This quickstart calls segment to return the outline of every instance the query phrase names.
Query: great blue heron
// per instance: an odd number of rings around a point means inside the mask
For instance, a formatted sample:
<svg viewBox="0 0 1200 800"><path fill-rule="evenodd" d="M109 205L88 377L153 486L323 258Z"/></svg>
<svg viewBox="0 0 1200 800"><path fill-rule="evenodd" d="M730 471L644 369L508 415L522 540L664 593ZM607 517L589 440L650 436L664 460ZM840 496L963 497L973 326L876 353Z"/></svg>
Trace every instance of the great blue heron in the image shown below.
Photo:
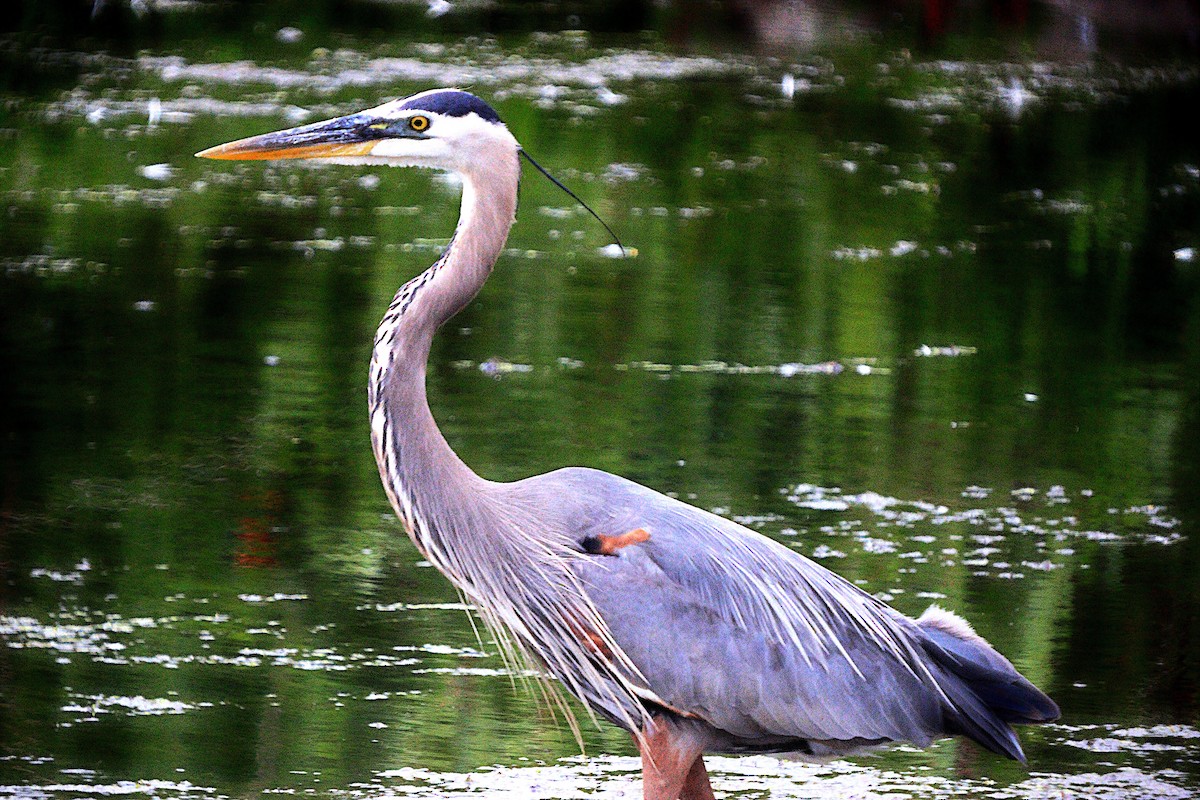
<svg viewBox="0 0 1200 800"><path fill-rule="evenodd" d="M594 712L631 732L640 750L646 800L713 798L703 753L778 753L813 759L830 758L904 740L923 746L942 735L963 734L999 754L1025 760L1011 724L1056 720L1059 708L960 618L934 605L915 621L794 551L738 524L617 476L591 469L567 468L505 484L482 479L460 460L442 436L426 401L425 372L434 332L473 299L489 276L515 219L521 147L493 109L471 93L440 88L343 117L232 142L198 154L221 159L318 159L348 164L423 167L457 172L462 178L461 215L452 240L436 263L398 289L378 329L370 366L368 395L372 445L387 496L414 544L480 612L507 658L540 666Z"/></svg>

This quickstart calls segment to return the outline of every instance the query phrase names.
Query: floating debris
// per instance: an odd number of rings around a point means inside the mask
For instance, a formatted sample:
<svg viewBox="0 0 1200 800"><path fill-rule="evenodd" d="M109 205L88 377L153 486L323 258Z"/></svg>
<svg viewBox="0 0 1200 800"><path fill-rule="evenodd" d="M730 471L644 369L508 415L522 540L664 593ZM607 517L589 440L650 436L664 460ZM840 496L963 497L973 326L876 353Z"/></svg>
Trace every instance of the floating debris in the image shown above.
<svg viewBox="0 0 1200 800"><path fill-rule="evenodd" d="M369 57L348 49L339 50L328 62L314 60L307 70L260 65L248 60L218 63L193 63L180 56L144 55L136 60L136 67L168 83L185 82L268 86L277 89L317 88L323 93L332 93L345 88L370 86L391 87L401 82L421 85L491 87L493 96L522 95L553 105L568 104L577 109L587 101L601 106L623 102L623 97L610 87L615 83L681 79L751 73L754 67L750 59L731 56L679 56L644 50L613 50L599 56L579 61L530 56L480 47L477 42L461 52L443 53L440 61L424 57Z"/></svg>
<svg viewBox="0 0 1200 800"><path fill-rule="evenodd" d="M303 31L297 28L290 26L286 26L277 30L275 34L276 40L288 44L293 44L301 41L304 37Z"/></svg>
<svg viewBox="0 0 1200 800"><path fill-rule="evenodd" d="M488 376L498 378L505 375L520 373L528 373L533 371L533 366L529 364L511 362L496 357L492 357L481 363L478 366L479 371ZM457 362L455 366L463 364L461 362Z"/></svg>
<svg viewBox="0 0 1200 800"><path fill-rule="evenodd" d="M597 249L597 253L603 257L616 259L633 258L638 257L638 252L637 248L630 247L626 248L614 242Z"/></svg>
<svg viewBox="0 0 1200 800"><path fill-rule="evenodd" d="M60 708L64 713L85 714L88 721L94 721L97 714L112 713L114 709L118 709L131 716L154 716L183 714L201 706L167 698L147 698L141 695L131 696L99 695L74 695L74 701ZM202 705L213 706L211 702Z"/></svg>
<svg viewBox="0 0 1200 800"><path fill-rule="evenodd" d="M839 488L803 484L781 490L785 498L798 508L816 512L848 513L865 512L870 516L844 520L837 526L820 526L820 532L835 536L850 536L864 553L879 555L899 553L898 557L916 565L936 560L944 566L953 566L958 555L958 547L935 546L941 539L931 534L907 536L908 540L931 546L928 550L900 552L899 532L920 526L936 530L950 525L959 540L965 535L978 546L964 553L959 563L976 570L975 574L1007 579L1025 578L1026 574L1013 568L1014 562L1029 572L1048 573L1065 567L1078 552L1064 544L1073 539L1103 543L1136 542L1169 546L1184 540L1177 529L1182 524L1159 506L1149 505L1108 510L1108 516L1122 518L1120 528L1104 530L1088 527L1077 515L1060 513L1064 505L1085 500L1092 494L1087 490L1069 494L1062 485L1053 485L1043 493L1032 487L1015 488L1009 496L1025 507L1039 504L1054 513L1023 515L1010 506L955 508L922 500L903 500L869 491L848 495ZM993 559L1009 536L1016 542L1033 539L1043 558ZM972 485L961 493L963 498L981 500L992 496L992 490Z"/></svg>
<svg viewBox="0 0 1200 800"><path fill-rule="evenodd" d="M1142 753L1153 752L1179 752L1189 749L1182 745L1176 745L1152 742L1142 742L1126 739L1107 737L1103 737L1088 740L1076 741L1068 740L1063 742L1064 744L1097 753L1134 752Z"/></svg>
<svg viewBox="0 0 1200 800"><path fill-rule="evenodd" d="M58 797L67 798L142 795L152 798L168 798L172 800L191 800L189 798L219 796L216 788L199 786L187 781L170 781L155 779L123 780L110 783L82 783L76 784L47 782L36 786L14 785L10 786L0 785L0 795L41 800Z"/></svg>
<svg viewBox="0 0 1200 800"><path fill-rule="evenodd" d="M254 594L239 594L238 599L244 602L251 603L269 603L285 601L300 601L309 600L309 595L302 593L290 594L279 592L266 596Z"/></svg>
<svg viewBox="0 0 1200 800"><path fill-rule="evenodd" d="M798 375L815 374L834 375L839 374L845 369L840 362L832 361L808 364L794 362L785 363L778 366L778 372L782 377L789 378Z"/></svg>
<svg viewBox="0 0 1200 800"><path fill-rule="evenodd" d="M30 577L35 578L45 578L55 582L81 584L83 580L82 570L77 570L70 572L63 572L42 568L35 568L30 571Z"/></svg>
<svg viewBox="0 0 1200 800"><path fill-rule="evenodd" d="M355 610L372 610L382 612L425 610L472 611L472 607L464 603L409 603L400 602L396 603L357 606Z"/></svg>
<svg viewBox="0 0 1200 800"><path fill-rule="evenodd" d="M815 559L838 558L845 558L847 553L835 549L825 544L820 544L811 551L810 557Z"/></svg>
<svg viewBox="0 0 1200 800"><path fill-rule="evenodd" d="M956 777L952 779L936 774L898 770L840 760L821 765L784 761L767 756L707 756L705 760L716 793L781 800L838 800L849 797L866 800L993 798L1007 800L1041 800L1064 797L1087 797L1102 800L1180 800L1192 794L1177 782L1183 775L1175 770L1147 771L1130 767L1070 775L1035 774L1001 787L989 778ZM566 757L550 764L534 766L492 766L470 773L439 772L425 768L407 767L378 772L371 783L338 793L352 800L380 800L400 793L407 798L449 798L481 795L496 800L546 800L581 797L624 798L637 791L641 762L629 756Z"/></svg>
<svg viewBox="0 0 1200 800"><path fill-rule="evenodd" d="M913 350L913 355L919 357L956 357L970 355L975 355L978 351L976 347L970 346L951 345L945 346L932 346L923 344Z"/></svg>
<svg viewBox="0 0 1200 800"><path fill-rule="evenodd" d="M789 101L793 99L796 93L797 83L796 78L791 72L782 74L780 82L780 92L783 98Z"/></svg>
<svg viewBox="0 0 1200 800"><path fill-rule="evenodd" d="M158 163L141 167L139 171L142 176L148 179L158 181L165 181L170 179L175 173L175 168L168 164L164 163Z"/></svg>

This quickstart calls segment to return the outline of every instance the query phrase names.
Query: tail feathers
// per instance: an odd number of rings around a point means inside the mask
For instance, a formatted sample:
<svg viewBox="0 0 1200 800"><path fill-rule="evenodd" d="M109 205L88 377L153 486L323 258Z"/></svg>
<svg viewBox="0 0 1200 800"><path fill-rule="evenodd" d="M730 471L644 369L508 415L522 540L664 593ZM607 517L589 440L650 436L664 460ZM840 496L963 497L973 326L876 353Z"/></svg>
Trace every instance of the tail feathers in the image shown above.
<svg viewBox="0 0 1200 800"><path fill-rule="evenodd" d="M1017 736L1011 727L1001 719L961 680L951 677L941 683L942 688L951 701L951 706L944 710L943 723L946 733L965 735L992 751L1026 764L1026 759Z"/></svg>
<svg viewBox="0 0 1200 800"><path fill-rule="evenodd" d="M961 618L934 606L916 622L926 635L924 649L944 676L939 683L952 704L944 711L948 732L967 735L994 751L1024 762L1024 756L1018 741L1009 724L1048 722L1059 718L1059 708L1052 700L1017 672L1013 665L980 637Z"/></svg>

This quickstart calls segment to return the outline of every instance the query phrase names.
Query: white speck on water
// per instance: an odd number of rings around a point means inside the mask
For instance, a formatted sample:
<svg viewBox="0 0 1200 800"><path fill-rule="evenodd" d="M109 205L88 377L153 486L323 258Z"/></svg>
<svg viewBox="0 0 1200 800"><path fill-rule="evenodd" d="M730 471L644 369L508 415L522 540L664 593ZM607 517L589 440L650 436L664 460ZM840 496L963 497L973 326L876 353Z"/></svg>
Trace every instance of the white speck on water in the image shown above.
<svg viewBox="0 0 1200 800"><path fill-rule="evenodd" d="M808 364L793 362L781 364L775 369L781 377L789 378L803 374L827 374L831 375L838 374L844 371L844 366L839 362L830 362Z"/></svg>
<svg viewBox="0 0 1200 800"><path fill-rule="evenodd" d="M1039 400L1039 396L1037 394L1028 392L1023 394L1023 398L1026 402L1031 403L1037 402Z"/></svg>
<svg viewBox="0 0 1200 800"><path fill-rule="evenodd" d="M831 252L831 256L836 260L844 260L865 262L872 259L881 257L883 253L880 249L869 247L853 248L847 247L840 247Z"/></svg>
<svg viewBox="0 0 1200 800"><path fill-rule="evenodd" d="M888 554L893 553L898 549L896 544L890 540L867 536L863 535L858 540L861 548L864 552L874 554Z"/></svg>
<svg viewBox="0 0 1200 800"><path fill-rule="evenodd" d="M619 259L636 257L638 252L636 248L622 248L622 246L615 243L611 243L602 247L598 248L597 253L601 256L607 258Z"/></svg>
<svg viewBox="0 0 1200 800"><path fill-rule="evenodd" d="M1006 84L998 87L997 93L1002 105L1013 118L1020 116L1026 104L1036 99L1036 95L1025 88L1024 84L1019 77L1012 76Z"/></svg>
<svg viewBox="0 0 1200 800"><path fill-rule="evenodd" d="M845 501L840 499L817 497L810 499L800 501L796 503L797 506L816 510L833 511L843 511L849 509L849 504Z"/></svg>
<svg viewBox="0 0 1200 800"><path fill-rule="evenodd" d="M1192 262L1195 258L1195 248L1191 247L1178 248L1173 253L1175 260L1183 262Z"/></svg>
<svg viewBox="0 0 1200 800"><path fill-rule="evenodd" d="M275 37L277 41L288 44L293 44L301 41L304 37L303 31L295 27L290 26L286 26L276 30Z"/></svg>
<svg viewBox="0 0 1200 800"><path fill-rule="evenodd" d="M147 179L158 181L165 181L170 179L174 174L175 168L166 163L155 163L157 164L147 165L140 168L140 174Z"/></svg>
<svg viewBox="0 0 1200 800"><path fill-rule="evenodd" d="M83 582L83 577L80 571L64 572L42 568L33 568L30 572L30 577L37 578L46 578L54 582L80 584Z"/></svg>
<svg viewBox="0 0 1200 800"><path fill-rule="evenodd" d="M646 166L641 164L613 162L607 166L601 176L605 182L614 183L629 182L641 179L648 171Z"/></svg>
<svg viewBox="0 0 1200 800"><path fill-rule="evenodd" d="M479 371L489 376L497 378L505 375L517 373L528 373L533 371L533 365L527 364L510 362L496 357L492 357L479 364L478 367Z"/></svg>
<svg viewBox="0 0 1200 800"><path fill-rule="evenodd" d="M158 779L140 779L138 780L123 780L110 783L47 783L38 785L34 793L19 791L11 792L16 796L27 796L39 798L60 797L68 798L82 796L86 797L143 796L154 798L194 798L198 796L218 796L216 788L199 786L188 781L170 781ZM28 789L28 787L0 786L0 794L10 794L10 790ZM61 727L70 727L70 723L63 723Z"/></svg>
<svg viewBox="0 0 1200 800"><path fill-rule="evenodd" d="M279 365L280 361L280 357L277 355L268 355L264 357L263 362L266 366L274 367Z"/></svg>
<svg viewBox="0 0 1200 800"><path fill-rule="evenodd" d="M870 365L866 364L858 364L855 368L855 372L860 375L870 375L874 369Z"/></svg>
<svg viewBox="0 0 1200 800"><path fill-rule="evenodd" d="M1101 737L1087 740L1063 740L1063 744L1096 753L1135 752L1175 751L1175 752L1188 750L1185 746L1160 743L1141 742L1111 737Z"/></svg>
<svg viewBox="0 0 1200 800"><path fill-rule="evenodd" d="M289 122L294 123L303 121L312 116L312 112L299 106L292 105L284 108L284 118Z"/></svg>
<svg viewBox="0 0 1200 800"><path fill-rule="evenodd" d="M919 357L956 357L977 354L977 348L972 346L962 346L953 344L944 346L931 346L926 344L922 344L913 351L913 355Z"/></svg>
<svg viewBox="0 0 1200 800"><path fill-rule="evenodd" d="M603 85L596 88L596 98L603 106L614 106L619 105L627 101L627 96L613 91L608 87Z"/></svg>
<svg viewBox="0 0 1200 800"><path fill-rule="evenodd" d="M412 670L412 674L442 674L456 676L491 677L508 677L514 674L523 677L535 677L539 674L531 670L520 670L515 672L511 670L500 668L470 667L438 667Z"/></svg>
<svg viewBox="0 0 1200 800"><path fill-rule="evenodd" d="M286 601L299 601L308 600L309 596L303 593L291 594L277 592L272 595L246 594L239 594L238 599L248 603L268 603Z"/></svg>
<svg viewBox="0 0 1200 800"><path fill-rule="evenodd" d="M1200 739L1200 731L1190 725L1176 724L1161 724L1148 727L1137 727L1113 730L1112 735L1117 737L1136 738L1163 738Z"/></svg>
<svg viewBox="0 0 1200 800"><path fill-rule="evenodd" d="M76 695L75 701L60 708L64 713L87 714L89 719L94 721L97 713L111 713L114 709L122 709L131 716L147 716L178 715L198 707L195 705L165 698L147 698L141 695L132 696Z"/></svg>

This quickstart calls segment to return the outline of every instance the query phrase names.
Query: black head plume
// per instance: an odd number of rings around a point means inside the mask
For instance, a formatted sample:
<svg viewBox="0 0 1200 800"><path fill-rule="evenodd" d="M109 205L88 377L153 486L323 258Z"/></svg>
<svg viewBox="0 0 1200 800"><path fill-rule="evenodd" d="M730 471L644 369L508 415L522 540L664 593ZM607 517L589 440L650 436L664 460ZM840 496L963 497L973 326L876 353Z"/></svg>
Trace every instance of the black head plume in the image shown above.
<svg viewBox="0 0 1200 800"><path fill-rule="evenodd" d="M524 149L519 149L520 154L543 175L577 202L594 218L603 226L620 249L623 257L627 255L626 250L615 233L607 223L589 206L571 190L556 178L529 155Z"/></svg>

